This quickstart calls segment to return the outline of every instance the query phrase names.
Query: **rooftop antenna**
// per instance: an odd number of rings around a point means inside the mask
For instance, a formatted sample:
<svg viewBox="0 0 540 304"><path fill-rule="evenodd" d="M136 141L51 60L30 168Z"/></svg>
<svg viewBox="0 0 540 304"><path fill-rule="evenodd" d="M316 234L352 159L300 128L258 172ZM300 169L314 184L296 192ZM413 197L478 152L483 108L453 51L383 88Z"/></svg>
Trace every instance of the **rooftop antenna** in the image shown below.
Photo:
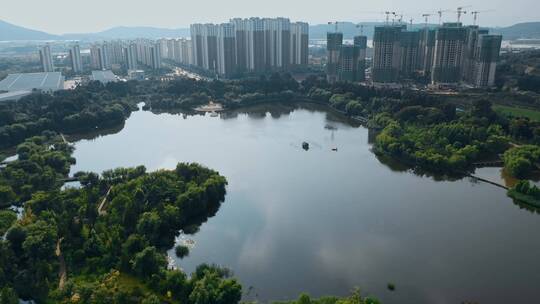
<svg viewBox="0 0 540 304"><path fill-rule="evenodd" d="M409 20L411 29L412 31L413 23L414 19L412 18L410 19Z"/></svg>

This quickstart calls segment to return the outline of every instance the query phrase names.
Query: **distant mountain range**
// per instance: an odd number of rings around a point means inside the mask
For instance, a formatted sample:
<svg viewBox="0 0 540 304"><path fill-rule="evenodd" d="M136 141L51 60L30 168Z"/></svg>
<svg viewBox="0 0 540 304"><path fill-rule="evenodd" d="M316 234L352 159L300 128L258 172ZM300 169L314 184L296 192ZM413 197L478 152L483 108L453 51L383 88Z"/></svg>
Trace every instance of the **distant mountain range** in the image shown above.
<svg viewBox="0 0 540 304"><path fill-rule="evenodd" d="M40 31L30 29L14 25L0 20L0 41L23 40L52 40L61 39L60 36L53 35Z"/></svg>
<svg viewBox="0 0 540 304"><path fill-rule="evenodd" d="M164 28L146 27L125 27L115 27L101 32L93 33L67 34L62 35L62 39L73 40L92 40L115 39L149 38L153 39L166 37L168 38L187 37L191 34L189 28L168 29Z"/></svg>
<svg viewBox="0 0 540 304"><path fill-rule="evenodd" d="M109 39L123 39L148 38L153 39L165 37L187 37L191 34L189 28L183 28L173 29L150 27L115 27L104 31L93 33L73 33L61 35L55 35L40 31L30 29L8 23L0 20L0 41L42 40L82 40L91 41Z"/></svg>
<svg viewBox="0 0 540 304"><path fill-rule="evenodd" d="M528 22L524 23L520 23L507 27L494 28L490 30L493 33L502 34L504 39L530 38L531 39L540 39L540 22Z"/></svg>
<svg viewBox="0 0 540 304"><path fill-rule="evenodd" d="M183 28L173 29L150 27L116 27L103 31L95 33L78 33L59 35L50 34L42 31L34 30L11 24L0 20L0 41L41 40L81 40L90 41L112 39L122 39L145 38L155 39L165 37L173 38L176 37L189 37L189 28ZM525 22L506 27L489 28L491 33L502 34L505 40L512 39L525 38L540 39L540 22ZM324 24L310 25L310 39L325 39L327 31L335 31L335 25ZM342 22L338 24L338 30L344 33L344 39L350 39L360 32L356 25L351 22ZM373 30L374 26L384 24L382 23L369 22L364 24L364 34L371 38L373 34ZM424 26L423 24L413 24L413 28L420 28Z"/></svg>

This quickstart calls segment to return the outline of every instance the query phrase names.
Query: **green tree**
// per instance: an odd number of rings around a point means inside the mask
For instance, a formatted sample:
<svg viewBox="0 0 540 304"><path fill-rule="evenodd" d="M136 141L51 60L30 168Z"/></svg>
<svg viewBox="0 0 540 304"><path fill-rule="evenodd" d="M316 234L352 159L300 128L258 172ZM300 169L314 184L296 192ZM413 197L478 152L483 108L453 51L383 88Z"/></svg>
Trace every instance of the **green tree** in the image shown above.
<svg viewBox="0 0 540 304"><path fill-rule="evenodd" d="M189 255L189 249L187 246L183 245L177 245L175 248L175 253L178 258L183 258Z"/></svg>
<svg viewBox="0 0 540 304"><path fill-rule="evenodd" d="M159 298L155 295L152 294L144 298L141 302L141 304L160 304L162 303Z"/></svg>
<svg viewBox="0 0 540 304"><path fill-rule="evenodd" d="M19 302L18 296L12 288L5 286L0 290L0 303L5 304L18 304Z"/></svg>
<svg viewBox="0 0 540 304"><path fill-rule="evenodd" d="M151 246L152 247L147 247L142 251L136 254L133 259L131 263L133 272L138 276L144 279L148 279L153 275L158 273L166 267L167 263L166 259L155 247Z"/></svg>
<svg viewBox="0 0 540 304"><path fill-rule="evenodd" d="M9 185L0 185L0 208L8 207L9 206L14 203L14 201L16 197L16 195L13 190Z"/></svg>

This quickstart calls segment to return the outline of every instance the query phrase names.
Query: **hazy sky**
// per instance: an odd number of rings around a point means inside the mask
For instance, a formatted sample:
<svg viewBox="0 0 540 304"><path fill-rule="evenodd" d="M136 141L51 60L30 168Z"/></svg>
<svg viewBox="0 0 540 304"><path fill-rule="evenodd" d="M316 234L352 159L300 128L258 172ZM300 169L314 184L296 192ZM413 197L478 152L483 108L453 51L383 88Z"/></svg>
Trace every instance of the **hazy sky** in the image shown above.
<svg viewBox="0 0 540 304"><path fill-rule="evenodd" d="M311 23L325 23L332 20L361 22L362 21L384 21L383 15L375 12L389 10L401 12L405 15L404 19L414 18L416 23L422 21L421 13L429 12L434 13L440 9L454 9L458 6L472 6L467 10L495 10L479 15L479 23L486 26L504 26L526 21L540 21L540 0L449 0L445 1L419 0L400 1L384 0L365 1L359 0L267 0L263 1L247 0L116 0L1 0L0 19L18 25L41 30L56 34L66 33L99 31L115 26L149 26L174 28L185 27L194 22L223 22L232 17L264 16L271 17L282 16ZM456 18L454 13L446 13L445 19L453 22ZM466 14L463 20L467 23L472 23L472 16ZM434 15L430 20L435 23L438 18Z"/></svg>

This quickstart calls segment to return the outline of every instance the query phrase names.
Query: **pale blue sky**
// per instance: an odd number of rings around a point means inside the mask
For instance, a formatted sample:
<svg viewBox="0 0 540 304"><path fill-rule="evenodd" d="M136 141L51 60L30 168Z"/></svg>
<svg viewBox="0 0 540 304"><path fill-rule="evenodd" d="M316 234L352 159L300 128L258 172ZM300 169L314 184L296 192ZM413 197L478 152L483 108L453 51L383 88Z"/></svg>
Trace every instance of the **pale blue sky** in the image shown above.
<svg viewBox="0 0 540 304"><path fill-rule="evenodd" d="M417 0L402 1L382 0L371 1L351 0L268 0L264 1L254 0L138 0L3 0L0 11L0 19L15 24L56 34L79 32L95 32L115 26L149 26L174 28L185 27L194 22L223 22L232 17L263 16L275 17L280 16L288 17L294 20L302 20L312 23L325 23L332 20L361 22L383 20L383 15L374 12L389 10L402 12L406 19L414 18L416 22L422 22L421 14L427 12L435 13L439 9L454 9L458 6L472 5L468 10L495 10L479 15L479 23L486 26L504 26L526 21L540 21L540 1L536 0L449 0L445 1ZM456 20L455 13L446 13L445 20L452 21ZM472 23L472 17L466 14L463 20L467 23ZM437 17L433 16L431 21L436 23Z"/></svg>

